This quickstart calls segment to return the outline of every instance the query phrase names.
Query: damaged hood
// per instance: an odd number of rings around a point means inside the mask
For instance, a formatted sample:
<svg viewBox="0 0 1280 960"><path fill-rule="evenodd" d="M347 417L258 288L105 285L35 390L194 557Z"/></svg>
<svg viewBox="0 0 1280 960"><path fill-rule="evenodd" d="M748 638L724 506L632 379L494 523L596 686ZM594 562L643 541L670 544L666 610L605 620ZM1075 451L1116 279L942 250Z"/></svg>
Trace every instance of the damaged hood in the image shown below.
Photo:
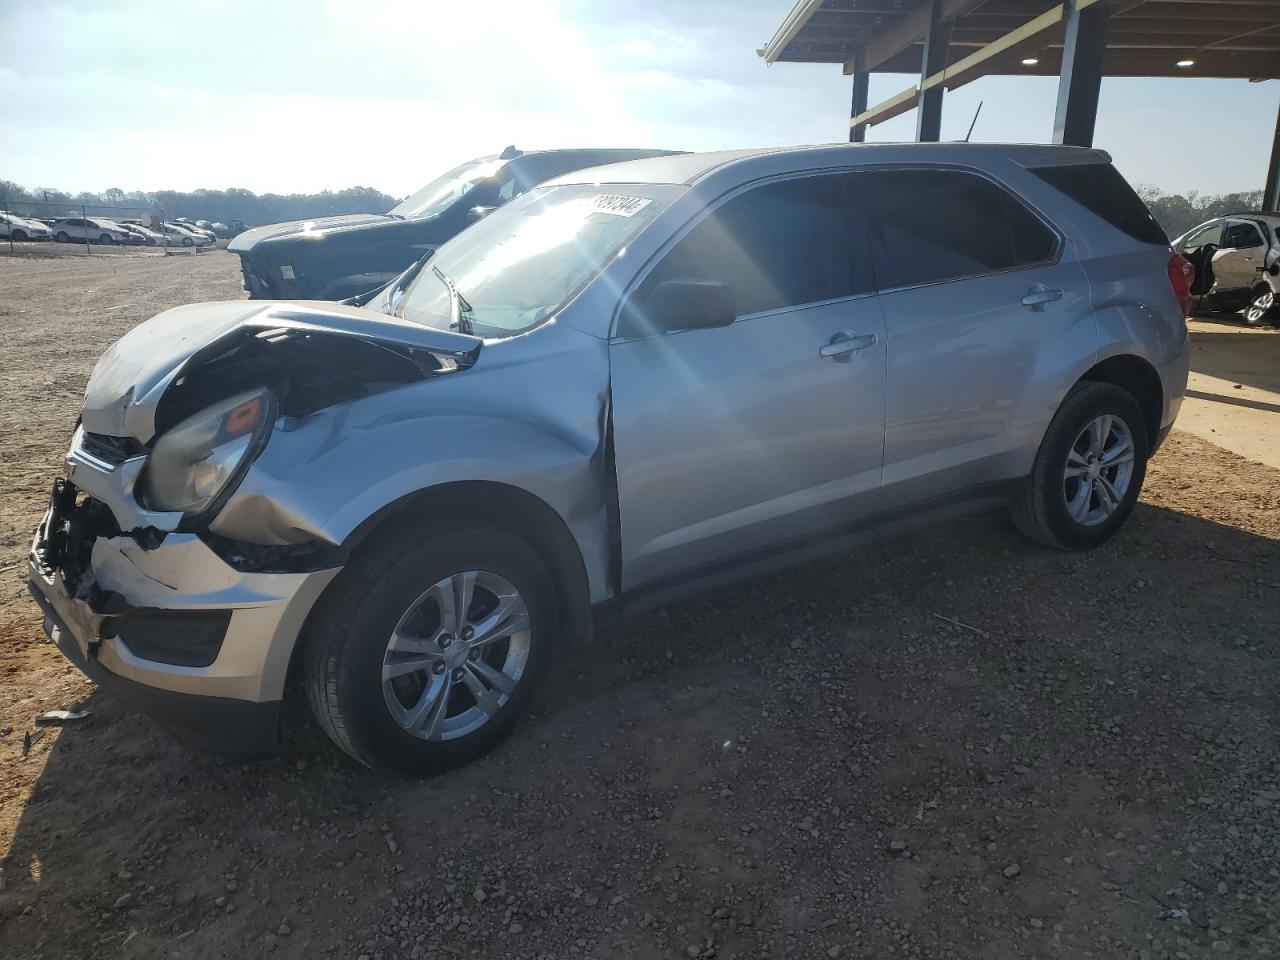
<svg viewBox="0 0 1280 960"><path fill-rule="evenodd" d="M247 252L259 243L286 237L320 237L338 230L376 223L384 223L396 219L386 215L370 214L353 214L285 222L253 228L237 235L229 244L227 250L238 253Z"/></svg>
<svg viewBox="0 0 1280 960"><path fill-rule="evenodd" d="M109 348L98 361L87 384L81 420L85 431L115 437L131 437L145 444L155 435L155 409L163 394L195 356L223 340L270 330L302 330L355 338L396 347L416 349L452 359L462 366L472 365L484 341L473 336L441 331L361 308L328 303L293 302L229 301L189 305L171 309L134 328Z"/></svg>

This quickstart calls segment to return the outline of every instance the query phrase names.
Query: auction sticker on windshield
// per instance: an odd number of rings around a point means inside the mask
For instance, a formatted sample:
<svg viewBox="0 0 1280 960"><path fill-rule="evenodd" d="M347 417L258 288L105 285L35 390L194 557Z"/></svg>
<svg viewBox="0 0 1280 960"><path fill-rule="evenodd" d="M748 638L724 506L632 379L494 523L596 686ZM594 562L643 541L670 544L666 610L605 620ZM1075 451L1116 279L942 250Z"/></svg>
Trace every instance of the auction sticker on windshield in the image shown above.
<svg viewBox="0 0 1280 960"><path fill-rule="evenodd" d="M593 213L601 213L626 217L632 216L651 203L651 199L616 195L599 195L591 199L591 208Z"/></svg>

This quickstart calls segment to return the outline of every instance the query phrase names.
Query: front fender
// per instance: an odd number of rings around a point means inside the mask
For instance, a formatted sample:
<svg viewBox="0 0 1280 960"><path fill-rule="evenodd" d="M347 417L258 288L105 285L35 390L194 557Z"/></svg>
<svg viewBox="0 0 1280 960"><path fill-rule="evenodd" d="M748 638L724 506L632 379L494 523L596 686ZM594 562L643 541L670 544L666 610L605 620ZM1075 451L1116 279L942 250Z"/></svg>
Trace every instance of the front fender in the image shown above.
<svg viewBox="0 0 1280 960"><path fill-rule="evenodd" d="M312 542L343 544L362 523L393 503L445 483L487 481L511 486L541 499L559 515L578 544L594 599L603 595L607 557L606 485L608 478L603 442L608 380L606 343L561 326L558 332L544 328L517 342L498 341L484 349L485 362L470 370L373 395L300 418L280 420L259 459L209 527L212 533L241 542L272 545Z"/></svg>

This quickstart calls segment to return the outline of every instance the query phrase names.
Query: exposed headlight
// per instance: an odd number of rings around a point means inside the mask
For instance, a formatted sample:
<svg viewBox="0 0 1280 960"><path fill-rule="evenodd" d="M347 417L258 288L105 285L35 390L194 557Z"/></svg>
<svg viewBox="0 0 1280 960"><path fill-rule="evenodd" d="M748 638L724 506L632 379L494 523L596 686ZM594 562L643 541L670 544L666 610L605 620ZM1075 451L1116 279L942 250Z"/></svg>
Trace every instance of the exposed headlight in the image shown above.
<svg viewBox="0 0 1280 960"><path fill-rule="evenodd" d="M163 434L155 443L141 479L140 502L150 510L196 514L206 511L239 479L250 457L259 451L270 425L274 403L270 391L261 388L230 397L187 418Z"/></svg>

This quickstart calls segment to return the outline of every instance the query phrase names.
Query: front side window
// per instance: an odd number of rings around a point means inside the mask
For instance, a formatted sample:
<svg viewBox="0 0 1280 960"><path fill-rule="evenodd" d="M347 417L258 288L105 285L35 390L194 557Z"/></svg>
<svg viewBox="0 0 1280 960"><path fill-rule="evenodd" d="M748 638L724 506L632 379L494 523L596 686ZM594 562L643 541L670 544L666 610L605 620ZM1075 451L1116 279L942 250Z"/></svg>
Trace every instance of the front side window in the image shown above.
<svg viewBox="0 0 1280 960"><path fill-rule="evenodd" d="M862 175L860 194L877 212L884 242L885 264L880 287L893 288L972 276L1042 263L1053 258L1058 240L1051 230L1002 187L974 174L945 170L904 170L900 171L872 171Z"/></svg>
<svg viewBox="0 0 1280 960"><path fill-rule="evenodd" d="M1226 248L1243 249L1250 249L1262 246L1264 242L1262 236L1253 224L1245 222L1230 222L1223 234L1222 246Z"/></svg>
<svg viewBox="0 0 1280 960"><path fill-rule="evenodd" d="M821 175L768 183L748 190L724 203L687 233L644 280L643 290L668 280L701 280L727 283L733 292L739 316L777 310L814 302L836 299L873 289L868 255L853 257L842 175Z"/></svg>
<svg viewBox="0 0 1280 960"><path fill-rule="evenodd" d="M686 188L668 184L541 186L503 206L441 247L423 268L401 302L399 316L435 329L450 329L485 337L508 337L533 329L565 305Z"/></svg>

